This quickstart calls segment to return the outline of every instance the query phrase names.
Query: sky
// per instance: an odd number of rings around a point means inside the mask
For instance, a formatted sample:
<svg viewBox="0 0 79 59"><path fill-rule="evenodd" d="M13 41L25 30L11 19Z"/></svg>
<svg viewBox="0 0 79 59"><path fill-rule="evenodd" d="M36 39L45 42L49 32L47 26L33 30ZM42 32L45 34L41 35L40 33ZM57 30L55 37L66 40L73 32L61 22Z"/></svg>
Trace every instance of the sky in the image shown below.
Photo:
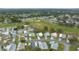
<svg viewBox="0 0 79 59"><path fill-rule="evenodd" d="M0 0L0 8L79 8L79 0Z"/></svg>

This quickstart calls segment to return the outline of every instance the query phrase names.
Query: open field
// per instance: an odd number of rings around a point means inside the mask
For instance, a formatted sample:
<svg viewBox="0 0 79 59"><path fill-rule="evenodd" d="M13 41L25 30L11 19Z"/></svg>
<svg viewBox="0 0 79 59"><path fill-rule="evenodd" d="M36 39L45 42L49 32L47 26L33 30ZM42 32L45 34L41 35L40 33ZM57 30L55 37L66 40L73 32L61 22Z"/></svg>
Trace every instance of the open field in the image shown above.
<svg viewBox="0 0 79 59"><path fill-rule="evenodd" d="M44 20L45 21L37 21L39 22L35 21L31 21L30 24L31 25L38 29L38 30L43 31L44 31L44 27L47 26L49 31L54 30L52 29L57 30L62 30L64 33L69 34L78 34L79 36L79 28L72 27L62 26L58 24L52 23L50 23Z"/></svg>
<svg viewBox="0 0 79 59"><path fill-rule="evenodd" d="M36 28L36 30L37 28L39 32L40 31L44 32L46 30L44 28L45 26L48 27L49 32L53 31L57 31L60 30L67 34L75 34L79 35L79 28L71 27L63 26L62 24L62 26L58 24L52 23L47 22L49 21L42 20L40 21L37 20L33 21L26 21L26 23L18 23L6 24L0 24L0 28L13 27L21 26L21 25L29 23L27 24L30 25Z"/></svg>
<svg viewBox="0 0 79 59"><path fill-rule="evenodd" d="M0 28L4 28L11 27L16 27L22 24L20 23L13 23L11 24L0 24Z"/></svg>

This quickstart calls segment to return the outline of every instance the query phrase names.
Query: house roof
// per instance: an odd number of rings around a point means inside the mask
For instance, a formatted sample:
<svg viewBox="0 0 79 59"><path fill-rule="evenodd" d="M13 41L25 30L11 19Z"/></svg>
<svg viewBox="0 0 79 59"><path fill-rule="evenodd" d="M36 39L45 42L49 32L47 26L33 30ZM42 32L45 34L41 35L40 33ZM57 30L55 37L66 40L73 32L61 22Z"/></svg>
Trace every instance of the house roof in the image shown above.
<svg viewBox="0 0 79 59"><path fill-rule="evenodd" d="M6 47L6 50L11 51L15 51L16 49L16 45L12 43Z"/></svg>
<svg viewBox="0 0 79 59"><path fill-rule="evenodd" d="M36 36L38 36L42 37L43 35L43 33L41 32L36 34L38 35Z"/></svg>
<svg viewBox="0 0 79 59"><path fill-rule="evenodd" d="M58 48L58 43L53 43L55 44L51 44L51 48L56 49Z"/></svg>
<svg viewBox="0 0 79 59"><path fill-rule="evenodd" d="M38 43L40 48L43 49L48 49L48 47L46 43L47 42L40 42Z"/></svg>
<svg viewBox="0 0 79 59"><path fill-rule="evenodd" d="M44 35L45 36L50 36L50 33L49 32L45 32Z"/></svg>
<svg viewBox="0 0 79 59"><path fill-rule="evenodd" d="M51 33L51 36L56 37L58 36L58 33L56 31L55 33Z"/></svg>

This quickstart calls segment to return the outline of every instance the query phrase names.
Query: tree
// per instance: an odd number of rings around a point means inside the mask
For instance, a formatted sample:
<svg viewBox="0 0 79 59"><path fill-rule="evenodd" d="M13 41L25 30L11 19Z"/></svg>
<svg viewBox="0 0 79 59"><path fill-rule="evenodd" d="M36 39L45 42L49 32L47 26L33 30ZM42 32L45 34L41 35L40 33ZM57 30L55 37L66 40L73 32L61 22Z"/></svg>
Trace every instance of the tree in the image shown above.
<svg viewBox="0 0 79 59"><path fill-rule="evenodd" d="M46 26L44 26L44 30L47 31L48 31L48 27Z"/></svg>
<svg viewBox="0 0 79 59"><path fill-rule="evenodd" d="M57 31L53 28L51 28L50 31L51 33Z"/></svg>
<svg viewBox="0 0 79 59"><path fill-rule="evenodd" d="M77 38L75 37L71 38L73 39L69 39L70 43L78 43L79 42Z"/></svg>
<svg viewBox="0 0 79 59"><path fill-rule="evenodd" d="M0 22L4 22L4 18L2 17L0 17Z"/></svg>
<svg viewBox="0 0 79 59"><path fill-rule="evenodd" d="M20 22L22 21L17 18L19 17L12 16L14 17L10 18L13 23Z"/></svg>
<svg viewBox="0 0 79 59"><path fill-rule="evenodd" d="M63 30L59 28L59 29L56 30L57 32L62 33L63 31Z"/></svg>

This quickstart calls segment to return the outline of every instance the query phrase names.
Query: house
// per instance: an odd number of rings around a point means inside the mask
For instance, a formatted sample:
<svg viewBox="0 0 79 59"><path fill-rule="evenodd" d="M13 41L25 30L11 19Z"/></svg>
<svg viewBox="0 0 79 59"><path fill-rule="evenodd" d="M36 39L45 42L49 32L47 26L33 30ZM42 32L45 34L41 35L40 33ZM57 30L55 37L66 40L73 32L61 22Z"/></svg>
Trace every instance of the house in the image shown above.
<svg viewBox="0 0 79 59"><path fill-rule="evenodd" d="M49 22L56 23L58 23L57 20L58 22L57 18L53 18L49 19Z"/></svg>
<svg viewBox="0 0 79 59"><path fill-rule="evenodd" d="M32 40L32 35L33 34L29 33L29 40Z"/></svg>
<svg viewBox="0 0 79 59"><path fill-rule="evenodd" d="M79 42L79 35L77 38Z"/></svg>
<svg viewBox="0 0 79 59"><path fill-rule="evenodd" d="M50 40L54 40L54 37L51 36Z"/></svg>
<svg viewBox="0 0 79 59"><path fill-rule="evenodd" d="M56 42L54 41L50 41L50 44L54 44Z"/></svg>
<svg viewBox="0 0 79 59"><path fill-rule="evenodd" d="M67 38L67 36L68 35L64 34L63 33L62 38L66 39L64 38Z"/></svg>
<svg viewBox="0 0 79 59"><path fill-rule="evenodd" d="M16 31L13 31L12 34L13 42L15 42L16 36L17 36Z"/></svg>
<svg viewBox="0 0 79 59"><path fill-rule="evenodd" d="M79 22L77 20L75 23L75 26L79 26Z"/></svg>
<svg viewBox="0 0 79 59"><path fill-rule="evenodd" d="M60 33L59 36L58 40L59 42L62 41L63 34Z"/></svg>
<svg viewBox="0 0 79 59"><path fill-rule="evenodd" d="M29 41L28 46L31 46L31 42L30 43Z"/></svg>
<svg viewBox="0 0 79 59"><path fill-rule="evenodd" d="M57 51L58 47L58 43L53 42L52 41L51 46L52 49L56 49Z"/></svg>
<svg viewBox="0 0 79 59"><path fill-rule="evenodd" d="M5 28L2 28L3 33L5 30L6 32Z"/></svg>
<svg viewBox="0 0 79 59"><path fill-rule="evenodd" d="M77 51L79 51L79 48L77 48Z"/></svg>
<svg viewBox="0 0 79 59"><path fill-rule="evenodd" d="M3 35L2 33L2 39L6 39L4 40L9 39L11 38L11 35Z"/></svg>
<svg viewBox="0 0 79 59"><path fill-rule="evenodd" d="M71 19L67 19L69 20L66 20L66 24L71 24L72 23Z"/></svg>
<svg viewBox="0 0 79 59"><path fill-rule="evenodd" d="M35 37L36 36L35 33L29 33L29 37Z"/></svg>
<svg viewBox="0 0 79 59"><path fill-rule="evenodd" d="M16 38L17 33L15 32L17 31L12 31L11 33L13 38Z"/></svg>
<svg viewBox="0 0 79 59"><path fill-rule="evenodd" d="M8 41L7 40L3 40L3 44L7 43Z"/></svg>
<svg viewBox="0 0 79 59"><path fill-rule="evenodd" d="M38 35L37 38L37 40L40 40L41 39Z"/></svg>
<svg viewBox="0 0 79 59"><path fill-rule="evenodd" d="M27 35L28 33L25 29L24 31L24 35Z"/></svg>
<svg viewBox="0 0 79 59"><path fill-rule="evenodd" d="M73 39L73 35L69 34L67 36L68 39Z"/></svg>
<svg viewBox="0 0 79 59"><path fill-rule="evenodd" d="M28 33L25 29L24 32L24 37L26 41L28 38Z"/></svg>
<svg viewBox="0 0 79 59"><path fill-rule="evenodd" d="M71 42L67 39L66 38L66 43L70 43Z"/></svg>
<svg viewBox="0 0 79 59"><path fill-rule="evenodd" d="M24 43L19 42L17 48L17 50L20 50L25 49L26 44Z"/></svg>
<svg viewBox="0 0 79 59"><path fill-rule="evenodd" d="M24 25L25 30L29 25Z"/></svg>
<svg viewBox="0 0 79 59"><path fill-rule="evenodd" d="M61 39L63 36L63 34L60 33L59 36Z"/></svg>
<svg viewBox="0 0 79 59"><path fill-rule="evenodd" d="M13 38L12 41L15 42L16 38Z"/></svg>
<svg viewBox="0 0 79 59"><path fill-rule="evenodd" d="M1 33L3 34L1 35L9 35L9 31L5 31Z"/></svg>
<svg viewBox="0 0 79 59"><path fill-rule="evenodd" d="M7 45L5 49L8 51L15 51L16 49L16 44L12 43L8 45Z"/></svg>
<svg viewBox="0 0 79 59"><path fill-rule="evenodd" d="M61 40L66 39L66 34L64 34L60 33L59 36L59 41L63 41Z"/></svg>
<svg viewBox="0 0 79 59"><path fill-rule="evenodd" d="M34 30L35 29L31 26L28 26L27 29L28 32L33 32Z"/></svg>
<svg viewBox="0 0 79 59"><path fill-rule="evenodd" d="M59 36L59 38L66 38L66 34L64 34L60 33Z"/></svg>
<svg viewBox="0 0 79 59"><path fill-rule="evenodd" d="M37 41L32 41L31 44L32 49L33 48L38 46L38 45Z"/></svg>
<svg viewBox="0 0 79 59"><path fill-rule="evenodd" d="M39 48L44 49L48 49L48 44L47 46L46 42L38 42Z"/></svg>
<svg viewBox="0 0 79 59"><path fill-rule="evenodd" d="M61 42L62 40L61 36L60 38L59 36L58 41Z"/></svg>
<svg viewBox="0 0 79 59"><path fill-rule="evenodd" d="M58 33L56 32L52 33L51 34L52 37L57 37L58 35Z"/></svg>
<svg viewBox="0 0 79 59"><path fill-rule="evenodd" d="M43 37L43 33L41 32L39 33L38 34L39 37Z"/></svg>
<svg viewBox="0 0 79 59"><path fill-rule="evenodd" d="M23 31L24 30L20 29L16 32L19 34L23 33Z"/></svg>
<svg viewBox="0 0 79 59"><path fill-rule="evenodd" d="M2 32L2 36L1 36L3 40L2 39L3 43L7 43L7 42L11 41L11 37L8 31L4 31L6 32Z"/></svg>
<svg viewBox="0 0 79 59"><path fill-rule="evenodd" d="M50 37L50 33L49 32L45 32L44 35L45 39L49 39L47 38Z"/></svg>
<svg viewBox="0 0 79 59"><path fill-rule="evenodd" d="M43 33L41 32L36 34L38 40L39 40L43 37Z"/></svg>

